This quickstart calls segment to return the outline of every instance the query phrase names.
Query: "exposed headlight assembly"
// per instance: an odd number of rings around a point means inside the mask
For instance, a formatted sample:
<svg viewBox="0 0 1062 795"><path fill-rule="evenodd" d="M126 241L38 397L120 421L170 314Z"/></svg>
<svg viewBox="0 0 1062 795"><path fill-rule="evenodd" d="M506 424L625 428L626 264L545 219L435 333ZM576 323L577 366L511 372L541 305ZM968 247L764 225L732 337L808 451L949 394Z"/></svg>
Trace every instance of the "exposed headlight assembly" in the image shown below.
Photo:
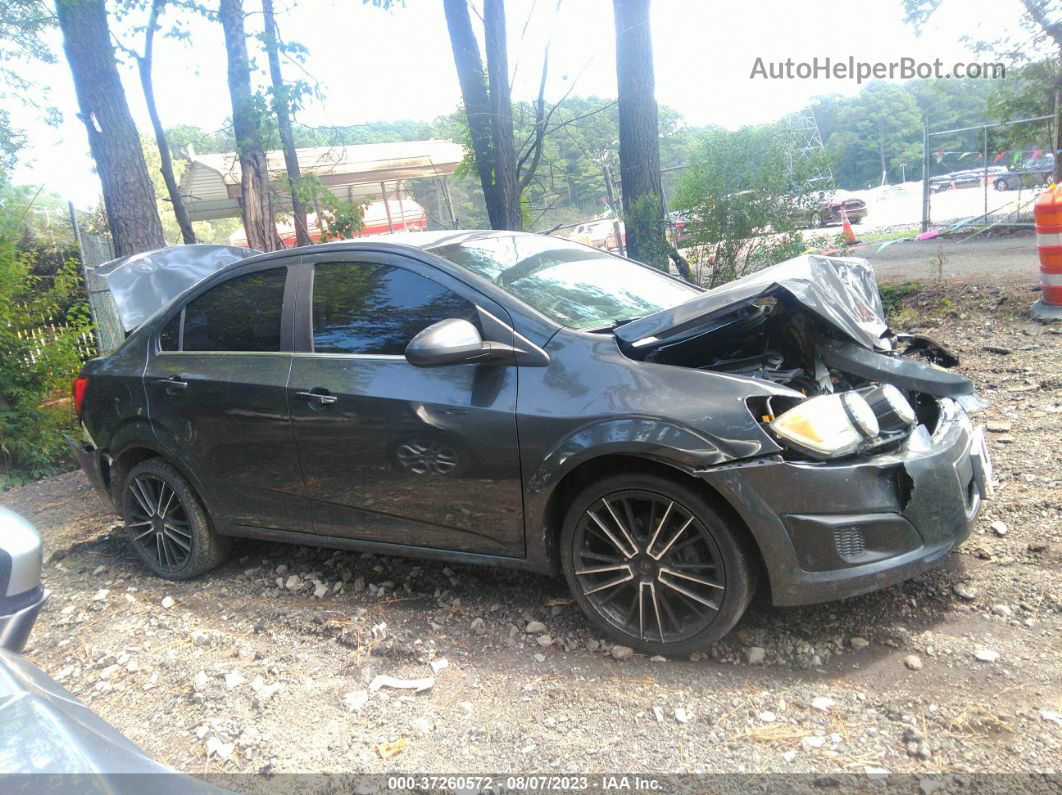
<svg viewBox="0 0 1062 795"><path fill-rule="evenodd" d="M891 384L884 384L860 392L878 419L881 430L885 432L894 432L906 430L916 423L916 414L908 401L897 387Z"/></svg>
<svg viewBox="0 0 1062 795"><path fill-rule="evenodd" d="M819 458L832 458L856 452L864 443L878 435L879 427L877 417L863 396L853 391L839 394L822 395L805 400L775 418L769 425L774 432L797 448Z"/></svg>

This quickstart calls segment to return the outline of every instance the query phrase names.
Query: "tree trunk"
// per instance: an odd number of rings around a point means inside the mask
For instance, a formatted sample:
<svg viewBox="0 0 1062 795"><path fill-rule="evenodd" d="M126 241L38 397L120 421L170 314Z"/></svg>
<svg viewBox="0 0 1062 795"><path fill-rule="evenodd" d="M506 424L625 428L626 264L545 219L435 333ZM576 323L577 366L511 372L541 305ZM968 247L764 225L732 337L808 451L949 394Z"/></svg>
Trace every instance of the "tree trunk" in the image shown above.
<svg viewBox="0 0 1062 795"><path fill-rule="evenodd" d="M288 89L283 80L280 64L277 37L277 29L274 16L273 0L262 0L265 41L274 97L274 111L278 120L278 127L284 153L288 183L292 207L297 246L307 246L313 243L308 231L306 207L297 191L300 176L300 172L291 124L291 105L288 94Z"/></svg>
<svg viewBox="0 0 1062 795"><path fill-rule="evenodd" d="M516 183L516 160L512 129L511 106L508 77L503 0L487 0L484 11L490 94L477 41L471 25L467 0L444 0L444 8L474 156L492 229L521 229L519 193Z"/></svg>
<svg viewBox="0 0 1062 795"><path fill-rule="evenodd" d="M500 225L493 225L495 229L522 230L522 224L513 127L511 95L509 81L504 0L484 0L484 34L487 62L492 140L494 151L494 178Z"/></svg>
<svg viewBox="0 0 1062 795"><path fill-rule="evenodd" d="M658 136L658 113L655 98L655 84L649 18L650 0L613 0L616 41L620 170L628 257L666 270L669 247L665 238L666 221L663 203Z"/></svg>
<svg viewBox="0 0 1062 795"><path fill-rule="evenodd" d="M160 155L160 170L163 176L172 205L175 216L185 244L193 244L197 242L194 230L178 188L174 173L171 155L165 131L158 113L153 87L152 74L154 34L158 27L158 19L166 0L152 0L145 36L144 55L137 58L138 70L144 96Z"/></svg>
<svg viewBox="0 0 1062 795"><path fill-rule="evenodd" d="M272 220L272 210L269 192L267 159L263 148L257 116L254 108L244 21L243 0L220 0L219 18L223 27L228 65L227 75L233 110L233 123L237 151L241 167L241 186L242 216L249 247L263 251L270 251L278 248L278 239Z"/></svg>
<svg viewBox="0 0 1062 795"><path fill-rule="evenodd" d="M490 103L478 43L473 32L469 15L467 0L444 0L444 10L469 130L470 140L492 229L502 222L498 215L495 197L493 151L491 140Z"/></svg>
<svg viewBox="0 0 1062 795"><path fill-rule="evenodd" d="M58 21L64 37L64 48L74 81L82 121L87 131L90 147L101 183L107 216L116 255L123 256L159 248L166 245L156 203L156 198L148 173L138 133L129 111L124 91L117 71L108 25L104 0L57 0Z"/></svg>

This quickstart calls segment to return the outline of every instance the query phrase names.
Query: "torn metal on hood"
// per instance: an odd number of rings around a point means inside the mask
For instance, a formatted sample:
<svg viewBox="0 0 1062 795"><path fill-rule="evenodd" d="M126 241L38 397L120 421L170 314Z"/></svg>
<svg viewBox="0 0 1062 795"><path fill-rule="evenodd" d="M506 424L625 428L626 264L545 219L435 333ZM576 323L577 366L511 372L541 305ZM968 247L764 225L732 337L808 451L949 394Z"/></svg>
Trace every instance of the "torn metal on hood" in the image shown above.
<svg viewBox="0 0 1062 795"><path fill-rule="evenodd" d="M802 255L709 291L677 306L660 311L619 327L614 331L618 338L636 347L646 339L665 340L706 323L713 315L733 310L739 304L750 304L757 299L771 297L795 301L824 321L858 343L873 349L891 350L890 340L884 336L888 329L873 270L867 260L860 258L835 258L812 255Z"/></svg>

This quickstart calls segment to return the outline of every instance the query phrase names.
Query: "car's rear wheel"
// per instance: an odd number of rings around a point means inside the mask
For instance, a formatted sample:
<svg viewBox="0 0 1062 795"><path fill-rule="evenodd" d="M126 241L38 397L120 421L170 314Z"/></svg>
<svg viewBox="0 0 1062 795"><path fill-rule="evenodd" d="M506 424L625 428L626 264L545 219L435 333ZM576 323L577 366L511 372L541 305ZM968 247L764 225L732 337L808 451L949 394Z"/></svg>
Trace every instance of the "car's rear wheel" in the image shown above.
<svg viewBox="0 0 1062 795"><path fill-rule="evenodd" d="M724 636L742 616L752 596L752 575L745 548L728 519L696 490L678 482L652 474L617 475L595 482L578 494L568 509L561 536L561 563L573 597L598 628L621 643L652 654L682 654L703 647Z"/></svg>
<svg viewBox="0 0 1062 795"><path fill-rule="evenodd" d="M193 578L215 567L223 561L231 548L231 539L219 536L214 532L204 506L184 476L173 466L161 458L153 458L137 464L128 474L122 493L122 505L127 534L139 558L154 573L164 578L177 580Z"/></svg>

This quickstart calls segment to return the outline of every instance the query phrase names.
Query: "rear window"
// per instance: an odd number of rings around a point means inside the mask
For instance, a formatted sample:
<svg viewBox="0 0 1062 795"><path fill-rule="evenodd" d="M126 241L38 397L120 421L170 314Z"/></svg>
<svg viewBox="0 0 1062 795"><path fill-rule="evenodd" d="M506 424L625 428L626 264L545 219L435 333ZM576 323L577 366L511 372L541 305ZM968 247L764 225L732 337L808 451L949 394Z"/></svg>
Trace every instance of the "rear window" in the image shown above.
<svg viewBox="0 0 1062 795"><path fill-rule="evenodd" d="M281 267L236 277L216 286L194 300L185 307L182 351L205 352L273 352L280 351L281 324L286 268Z"/></svg>

